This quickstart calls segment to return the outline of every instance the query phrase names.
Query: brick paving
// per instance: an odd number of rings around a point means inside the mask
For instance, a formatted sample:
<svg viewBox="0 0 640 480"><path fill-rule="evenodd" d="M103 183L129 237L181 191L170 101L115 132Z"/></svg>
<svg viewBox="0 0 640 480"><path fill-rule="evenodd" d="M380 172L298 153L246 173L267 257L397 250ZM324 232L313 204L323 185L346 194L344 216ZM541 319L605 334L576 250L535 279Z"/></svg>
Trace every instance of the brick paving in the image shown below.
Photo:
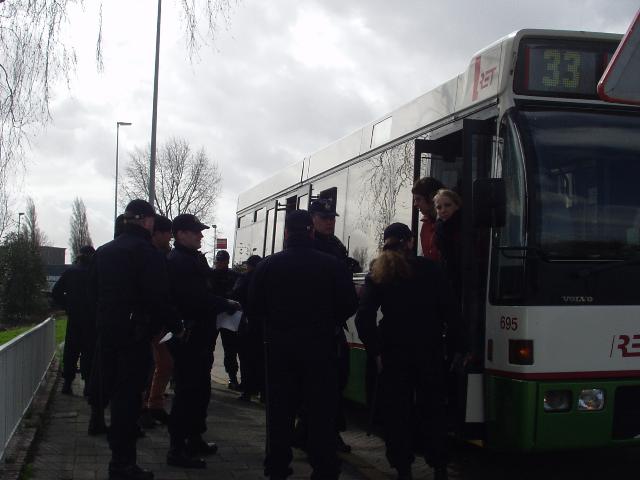
<svg viewBox="0 0 640 480"><path fill-rule="evenodd" d="M207 458L207 470L189 470L166 466L165 459L169 444L169 439L165 426L147 430L147 436L138 441L138 462L142 467L151 469L158 480L225 479L243 479L250 480L263 479L262 463L264 450L265 430L264 406L256 402L248 403L237 401L238 394L226 388L226 376L222 367L222 349L220 344L216 349L216 355L212 377L214 389L209 410L207 440L218 442L219 450L217 454ZM87 435L89 408L81 395L82 383L78 376L73 386L75 395L69 396L60 394L58 385L50 406L48 416L35 449L28 471L30 480L100 480L108 478L107 469L110 453L105 436L91 437ZM377 436L367 436L362 429L352 428L342 436L353 446L353 454L343 455L342 479L369 479L378 480L395 478L385 459L383 442ZM309 478L310 468L302 452L294 450L293 479ZM420 461L413 467L417 478L431 478L430 470Z"/></svg>

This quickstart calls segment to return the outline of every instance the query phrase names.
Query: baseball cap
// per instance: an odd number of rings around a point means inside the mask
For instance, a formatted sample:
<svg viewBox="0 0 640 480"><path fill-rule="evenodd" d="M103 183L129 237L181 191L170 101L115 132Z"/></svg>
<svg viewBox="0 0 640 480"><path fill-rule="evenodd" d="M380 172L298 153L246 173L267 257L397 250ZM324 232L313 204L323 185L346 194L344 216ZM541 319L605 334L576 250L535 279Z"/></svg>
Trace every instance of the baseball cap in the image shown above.
<svg viewBox="0 0 640 480"><path fill-rule="evenodd" d="M162 215L156 215L154 226L154 232L172 232L172 223L170 219Z"/></svg>
<svg viewBox="0 0 640 480"><path fill-rule="evenodd" d="M389 238L396 238L402 241L407 241L412 238L412 233L408 226L400 222L391 224L385 228L383 235L383 240L387 240Z"/></svg>
<svg viewBox="0 0 640 480"><path fill-rule="evenodd" d="M175 235L179 231L192 231L199 232L205 229L209 229L210 227L200 222L198 218L194 215L190 214L180 214L173 219L172 226L172 230Z"/></svg>
<svg viewBox="0 0 640 480"><path fill-rule="evenodd" d="M335 217L339 216L335 210L335 206L332 200L328 199L317 199L312 202L309 208L309 213L313 215L314 214L319 214L323 216L331 216Z"/></svg>
<svg viewBox="0 0 640 480"><path fill-rule="evenodd" d="M155 213L154 209L149 202L141 199L136 199L129 202L125 209L124 218L129 219L141 219L147 217L154 217Z"/></svg>
<svg viewBox="0 0 640 480"><path fill-rule="evenodd" d="M313 227L313 222L311 216L309 212L305 210L294 210L287 214L285 221L285 229L290 233L306 233L310 231Z"/></svg>
<svg viewBox="0 0 640 480"><path fill-rule="evenodd" d="M225 250L219 250L216 254L215 258L217 262L218 261L225 261L229 260L230 256L228 252Z"/></svg>

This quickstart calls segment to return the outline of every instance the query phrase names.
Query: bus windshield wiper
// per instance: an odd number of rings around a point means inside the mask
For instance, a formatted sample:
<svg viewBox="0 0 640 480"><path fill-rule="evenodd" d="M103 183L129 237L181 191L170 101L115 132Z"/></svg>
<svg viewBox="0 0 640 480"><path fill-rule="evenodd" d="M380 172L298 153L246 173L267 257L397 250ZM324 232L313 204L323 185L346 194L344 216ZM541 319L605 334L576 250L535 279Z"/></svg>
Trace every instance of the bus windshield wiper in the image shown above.
<svg viewBox="0 0 640 480"><path fill-rule="evenodd" d="M605 265L600 266L591 268L587 268L579 270L576 274L579 278L584 278L594 274L616 269L621 267L628 266L640 265L640 254L621 261L612 261L612 263L608 263Z"/></svg>

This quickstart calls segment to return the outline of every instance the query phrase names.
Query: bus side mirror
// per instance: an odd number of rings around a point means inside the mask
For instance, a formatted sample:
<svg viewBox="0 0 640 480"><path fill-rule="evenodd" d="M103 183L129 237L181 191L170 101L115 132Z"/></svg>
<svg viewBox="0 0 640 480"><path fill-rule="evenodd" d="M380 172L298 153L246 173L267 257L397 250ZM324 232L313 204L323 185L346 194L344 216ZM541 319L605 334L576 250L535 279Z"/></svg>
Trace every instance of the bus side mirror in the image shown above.
<svg viewBox="0 0 640 480"><path fill-rule="evenodd" d="M475 227L491 227L495 228L504 226L506 221L506 191L504 179L500 178L484 178L475 180L473 187L473 222Z"/></svg>

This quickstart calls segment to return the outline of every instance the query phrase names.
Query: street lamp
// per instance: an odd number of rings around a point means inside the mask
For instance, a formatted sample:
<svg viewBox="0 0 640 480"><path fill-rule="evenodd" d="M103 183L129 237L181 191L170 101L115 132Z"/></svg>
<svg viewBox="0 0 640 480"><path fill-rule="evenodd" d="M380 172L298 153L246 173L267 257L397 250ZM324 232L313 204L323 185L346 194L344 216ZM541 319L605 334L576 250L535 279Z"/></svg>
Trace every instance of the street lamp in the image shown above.
<svg viewBox="0 0 640 480"><path fill-rule="evenodd" d="M21 217L26 214L23 212L19 212L18 215L19 218L18 223L18 234L20 235Z"/></svg>
<svg viewBox="0 0 640 480"><path fill-rule="evenodd" d="M133 124L129 122L117 122L116 151L115 174L115 187L114 210L114 226L117 217L118 187L118 177L119 155L119 130L120 126L130 126Z"/></svg>
<svg viewBox="0 0 640 480"><path fill-rule="evenodd" d="M157 120L158 87L159 71L160 40L161 26L161 12L162 0L158 0L157 15L156 45L155 58L154 83L152 118L152 122L149 170L149 202L152 206L155 205L155 181L156 159L156 142Z"/></svg>
<svg viewBox="0 0 640 480"><path fill-rule="evenodd" d="M212 227L214 230L214 246L213 251L214 263L215 261L216 252L217 242L217 225L213 224Z"/></svg>

